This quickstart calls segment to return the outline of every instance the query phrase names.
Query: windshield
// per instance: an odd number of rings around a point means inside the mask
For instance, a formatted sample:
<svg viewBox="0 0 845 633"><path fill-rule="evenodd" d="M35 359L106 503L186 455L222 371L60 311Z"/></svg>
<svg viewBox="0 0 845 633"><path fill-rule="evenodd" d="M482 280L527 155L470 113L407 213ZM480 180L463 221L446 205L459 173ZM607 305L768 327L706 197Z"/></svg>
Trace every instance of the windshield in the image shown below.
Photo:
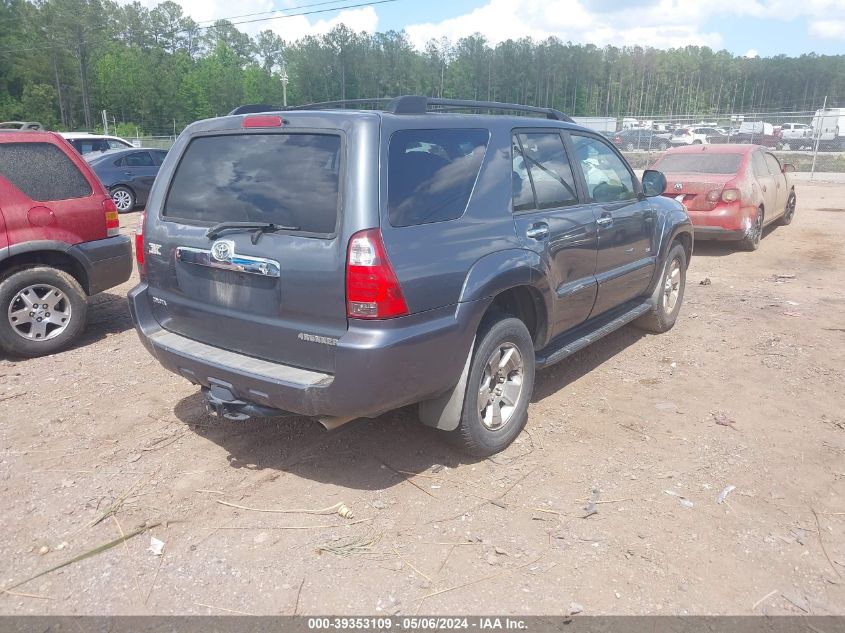
<svg viewBox="0 0 845 633"><path fill-rule="evenodd" d="M694 173L717 174L734 174L738 171L743 158L743 154L715 153L696 153L692 154L672 154L664 156L654 167L665 173Z"/></svg>

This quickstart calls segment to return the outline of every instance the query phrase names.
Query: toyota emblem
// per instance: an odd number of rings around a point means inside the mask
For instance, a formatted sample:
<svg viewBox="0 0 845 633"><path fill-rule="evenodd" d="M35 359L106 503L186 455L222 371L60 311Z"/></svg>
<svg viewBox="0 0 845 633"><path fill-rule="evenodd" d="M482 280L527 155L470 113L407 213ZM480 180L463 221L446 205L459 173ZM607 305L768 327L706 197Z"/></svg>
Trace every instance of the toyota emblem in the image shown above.
<svg viewBox="0 0 845 633"><path fill-rule="evenodd" d="M683 184L681 183L675 183L674 188L677 191L681 191L683 187Z"/></svg>
<svg viewBox="0 0 845 633"><path fill-rule="evenodd" d="M214 242L211 248L211 254L214 259L222 262L230 260L234 254L234 242L227 240L219 240Z"/></svg>

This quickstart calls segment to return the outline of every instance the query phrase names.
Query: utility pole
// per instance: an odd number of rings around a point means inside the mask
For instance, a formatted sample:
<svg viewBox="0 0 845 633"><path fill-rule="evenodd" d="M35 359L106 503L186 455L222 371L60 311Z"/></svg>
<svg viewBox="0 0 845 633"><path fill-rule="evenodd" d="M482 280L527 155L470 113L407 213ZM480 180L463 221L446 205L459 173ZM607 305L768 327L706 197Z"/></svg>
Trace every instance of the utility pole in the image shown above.
<svg viewBox="0 0 845 633"><path fill-rule="evenodd" d="M109 129L107 112L104 108L101 112L104 134L107 135L109 134Z"/></svg>
<svg viewBox="0 0 845 633"><path fill-rule="evenodd" d="M811 181L814 180L816 161L821 133L824 123L827 98L827 94L824 99L823 107L821 113L821 115L818 119L818 129L816 133L816 137L811 172Z"/></svg>
<svg viewBox="0 0 845 633"><path fill-rule="evenodd" d="M281 80L283 91L283 106L287 108L287 89L289 78L286 67L287 65L285 61L282 62Z"/></svg>

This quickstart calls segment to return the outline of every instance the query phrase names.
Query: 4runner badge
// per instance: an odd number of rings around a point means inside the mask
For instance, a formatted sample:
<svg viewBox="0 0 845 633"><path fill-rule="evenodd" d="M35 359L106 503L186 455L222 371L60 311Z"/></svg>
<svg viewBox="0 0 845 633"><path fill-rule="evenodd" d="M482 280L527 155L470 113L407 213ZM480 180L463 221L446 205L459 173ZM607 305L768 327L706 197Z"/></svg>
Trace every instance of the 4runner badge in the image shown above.
<svg viewBox="0 0 845 633"><path fill-rule="evenodd" d="M675 183L674 188L677 191L681 191L683 187L683 184L681 183Z"/></svg>
<svg viewBox="0 0 845 633"><path fill-rule="evenodd" d="M234 255L234 242L230 240L218 240L213 243L211 249L211 255L213 259L223 262L231 260Z"/></svg>

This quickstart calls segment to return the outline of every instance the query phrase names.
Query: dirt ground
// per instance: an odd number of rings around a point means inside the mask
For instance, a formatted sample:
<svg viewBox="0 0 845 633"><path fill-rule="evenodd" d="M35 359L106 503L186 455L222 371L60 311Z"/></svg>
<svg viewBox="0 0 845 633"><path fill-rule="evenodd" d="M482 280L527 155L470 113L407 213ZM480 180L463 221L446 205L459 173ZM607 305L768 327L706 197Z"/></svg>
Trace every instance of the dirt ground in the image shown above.
<svg viewBox="0 0 845 633"><path fill-rule="evenodd" d="M0 546L0 587L8 587L130 532L146 522L162 524L120 545L0 594L3 614L563 614L575 609L587 614L845 614L845 196L845 184L799 184L798 211L793 225L768 231L759 251L746 254L713 244L698 244L689 272L685 303L675 329L658 337L627 327L539 376L527 429L510 449L492 459L471 462L439 441L437 433L413 423L410 410L353 423L330 434L312 420L218 422L206 415L195 387L163 370L138 342L123 297L134 282L92 299L88 331L77 347L53 357L19 362L0 358L0 498L3 540ZM322 509L343 502L354 514L267 513L248 509ZM161 556L150 552L151 535L165 543ZM122 217L126 231L136 223L133 215ZM721 505L716 495L735 485Z"/></svg>

